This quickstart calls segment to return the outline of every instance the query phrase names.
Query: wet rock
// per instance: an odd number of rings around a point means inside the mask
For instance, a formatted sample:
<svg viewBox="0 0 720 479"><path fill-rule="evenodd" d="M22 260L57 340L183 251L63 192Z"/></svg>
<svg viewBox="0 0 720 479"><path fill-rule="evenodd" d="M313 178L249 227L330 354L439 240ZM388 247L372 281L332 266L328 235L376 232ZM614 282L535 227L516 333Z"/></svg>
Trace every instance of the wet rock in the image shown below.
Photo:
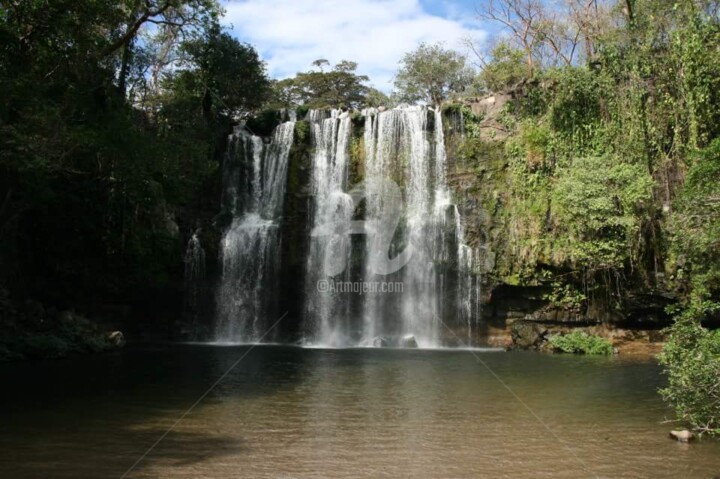
<svg viewBox="0 0 720 479"><path fill-rule="evenodd" d="M401 338L400 343L400 347L407 348L417 348L418 346L416 339L413 335L406 335Z"/></svg>
<svg viewBox="0 0 720 479"><path fill-rule="evenodd" d="M518 349L527 349L536 348L541 345L544 340L547 333L547 328L539 324L528 321L516 321L512 324L511 331L511 336L514 347Z"/></svg>
<svg viewBox="0 0 720 479"><path fill-rule="evenodd" d="M107 337L108 341L112 347L117 348L122 348L126 343L123 333L120 331L115 331L108 333Z"/></svg>
<svg viewBox="0 0 720 479"><path fill-rule="evenodd" d="M386 347L388 346L388 342L385 338L381 337L374 337L372 341L372 346L377 348L382 347Z"/></svg>
<svg viewBox="0 0 720 479"><path fill-rule="evenodd" d="M687 443L694 439L693 433L687 430L678 430L676 431L670 431L669 437L678 441L682 443Z"/></svg>

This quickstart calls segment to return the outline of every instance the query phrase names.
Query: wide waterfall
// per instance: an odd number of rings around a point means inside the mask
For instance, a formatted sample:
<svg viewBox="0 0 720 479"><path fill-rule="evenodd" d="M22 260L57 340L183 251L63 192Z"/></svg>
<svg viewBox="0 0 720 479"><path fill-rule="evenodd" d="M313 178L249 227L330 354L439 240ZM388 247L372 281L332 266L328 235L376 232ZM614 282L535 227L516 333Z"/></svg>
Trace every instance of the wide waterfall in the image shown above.
<svg viewBox="0 0 720 479"><path fill-rule="evenodd" d="M279 254L281 243L279 228L279 219L282 213L288 165L288 158L293 139L294 121L287 121L276 128L269 144L264 144L263 139L240 128L231 136L224 166L223 209L232 215L232 222L222 238L220 252L221 256L222 274L217 294L218 319L215 334L216 340L225 341L255 342L264 338L273 309L273 304L267 292L277 289L280 270Z"/></svg>
<svg viewBox="0 0 720 479"><path fill-rule="evenodd" d="M446 161L441 111L415 106L382 111L365 109L362 142L364 154L363 181L357 185L347 185L348 151L351 123L347 114L310 111L309 118L315 151L313 157L314 226L349 224L362 205L363 231L353 230L344 234L314 236L308 262L308 306L305 319L305 339L308 343L334 347L355 345L402 344L403 338L411 338L421 347L441 346L444 331L443 295L448 291L447 271L454 262L458 277L453 285L460 290L454 312L470 318L472 311L467 309L472 293L466 290L471 283L472 254L470 248L464 245L457 210L451 203L445 177ZM378 244L376 227L391 215L390 210L399 210L400 219L382 255L376 254ZM359 295L354 292L318 291L318 280L336 283L361 282L369 287ZM378 273L378 262L386 262L407 253L408 262L396 271ZM382 283L402 284L402 292L373 291L372 286ZM389 194L388 180L398 185L404 195L396 197ZM364 235L364 241L351 241L351 234Z"/></svg>
<svg viewBox="0 0 720 479"><path fill-rule="evenodd" d="M464 242L464 230L458 209L452 202L446 178L447 169L441 110L418 105L388 109L367 109L358 114L339 110L310 110L304 120L308 137L306 159L294 156L295 166L287 166L295 131L293 120L277 126L269 143L241 128L231 136L224 169L223 207L233 218L223 237L221 247L222 275L217 295L218 311L217 340L252 342L262 340L275 317L284 313L276 306L298 288L299 310L293 312L296 338L306 345L333 347L400 345L429 347L470 342L478 326L478 281L473 272L477 255ZM303 252L299 268L292 269L298 277L288 278L283 251ZM283 205L301 202L304 218L283 217ZM282 231L300 232L293 244L282 250ZM289 183L298 191L285 193ZM305 180L297 175L306 170Z"/></svg>

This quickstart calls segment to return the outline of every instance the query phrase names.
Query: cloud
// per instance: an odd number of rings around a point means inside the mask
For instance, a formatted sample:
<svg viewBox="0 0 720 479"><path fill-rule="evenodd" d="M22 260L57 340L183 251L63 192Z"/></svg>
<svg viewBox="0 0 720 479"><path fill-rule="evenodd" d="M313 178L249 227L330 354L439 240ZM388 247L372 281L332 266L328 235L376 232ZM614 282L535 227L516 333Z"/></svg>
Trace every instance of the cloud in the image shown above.
<svg viewBox="0 0 720 479"><path fill-rule="evenodd" d="M324 58L334 64L344 59L359 62L358 72L369 76L375 86L385 91L390 91L393 75L403 54L413 50L421 42L445 42L448 47L462 50L461 39L470 37L482 41L486 32L472 26L471 22L453 15L447 17L427 12L418 0L238 0L225 3L226 13L224 21L238 38L254 45L268 64L270 75L276 78L285 78L309 69L315 59Z"/></svg>

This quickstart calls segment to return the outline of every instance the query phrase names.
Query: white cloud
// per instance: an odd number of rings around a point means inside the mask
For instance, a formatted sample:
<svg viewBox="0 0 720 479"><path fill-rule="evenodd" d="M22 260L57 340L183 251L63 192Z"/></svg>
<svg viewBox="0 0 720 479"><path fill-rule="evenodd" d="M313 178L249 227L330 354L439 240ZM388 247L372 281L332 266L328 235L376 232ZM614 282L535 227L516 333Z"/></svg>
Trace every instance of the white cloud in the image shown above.
<svg viewBox="0 0 720 479"><path fill-rule="evenodd" d="M469 37L482 40L486 33L478 28L473 28L467 19L445 18L424 11L418 0L245 0L227 2L225 21L237 37L254 45L268 64L270 76L284 78L309 69L314 59L325 58L333 65L341 60L351 60L359 63L359 73L368 75L375 86L385 91L390 91L392 77L403 54L412 50L421 42L445 42L448 47L461 49L461 39Z"/></svg>

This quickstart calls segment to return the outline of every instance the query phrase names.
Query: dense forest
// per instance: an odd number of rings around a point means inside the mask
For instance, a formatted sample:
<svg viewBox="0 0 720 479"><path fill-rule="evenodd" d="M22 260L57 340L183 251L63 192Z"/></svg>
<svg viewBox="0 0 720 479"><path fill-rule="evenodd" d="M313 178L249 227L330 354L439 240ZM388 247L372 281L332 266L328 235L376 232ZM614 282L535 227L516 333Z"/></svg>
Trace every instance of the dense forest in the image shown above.
<svg viewBox="0 0 720 479"><path fill-rule="evenodd" d="M571 1L556 7L534 0L482 1L477 8L478 19L494 25L500 33L480 46L468 39L459 51L444 44L423 44L400 60L392 94L373 88L351 59L332 64L321 58L290 79L273 80L254 46L239 42L221 26L222 7L214 0L59 0L2 0L0 14L0 259L0 357L34 356L62 349L52 331L60 328L71 349L103 349L103 344L80 344L78 329L94 327L77 319L70 327L61 311L76 310L94 319L135 316L150 330L181 314L185 243L199 227L211 232L219 207L222 160L228 134L242 120L258 134L269 134L279 109L339 108L355 109L421 102L442 106L447 115L463 118L464 137L454 152L455 169L472 172L483 181L482 210L502 233L495 243L497 266L491 277L496 284L552 284L551 301L580 313L599 303L605 311L622 310L629 292L649 291L667 299L667 315L676 319L662 359L670 370L670 386L663 393L698 430L720 431L720 335L700 325L716 322L720 306L720 3L709 0ZM467 105L493 91L512 98L494 119L492 129ZM488 176L487 159L495 160L503 174Z"/></svg>

